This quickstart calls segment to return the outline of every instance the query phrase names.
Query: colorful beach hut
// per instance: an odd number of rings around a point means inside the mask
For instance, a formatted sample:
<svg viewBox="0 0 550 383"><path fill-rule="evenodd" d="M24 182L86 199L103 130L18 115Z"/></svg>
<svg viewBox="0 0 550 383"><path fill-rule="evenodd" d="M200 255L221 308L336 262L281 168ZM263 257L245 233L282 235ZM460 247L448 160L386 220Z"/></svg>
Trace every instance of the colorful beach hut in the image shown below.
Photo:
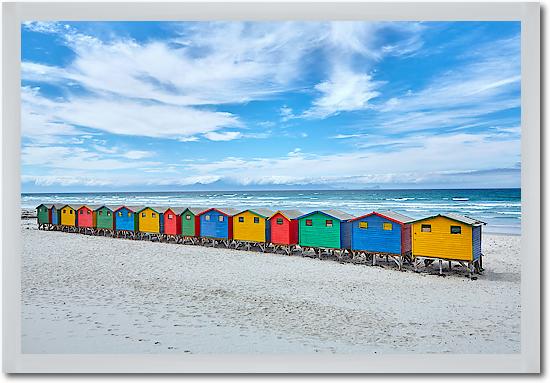
<svg viewBox="0 0 550 383"><path fill-rule="evenodd" d="M54 225L60 225L61 223L61 212L62 208L66 205L62 204L55 204L51 206L51 211L50 215L51 219L51 224Z"/></svg>
<svg viewBox="0 0 550 383"><path fill-rule="evenodd" d="M354 218L352 215L338 210L319 210L297 217L299 224L299 245L303 248L323 248L336 249L345 248L342 243L346 241L342 237L342 224Z"/></svg>
<svg viewBox="0 0 550 383"><path fill-rule="evenodd" d="M188 207L180 214L181 218L181 234L185 237L197 237L200 233L200 223L199 214L207 209L195 207Z"/></svg>
<svg viewBox="0 0 550 383"><path fill-rule="evenodd" d="M236 241L241 241L247 243L247 247L251 247L247 242L261 243L260 247L265 251L265 243L270 241L270 233L269 218L274 212L268 209L259 208L253 210L249 209L239 212L233 216L233 239ZM237 242L236 249L238 246Z"/></svg>
<svg viewBox="0 0 550 383"><path fill-rule="evenodd" d="M170 207L165 209L162 213L163 213L163 218L164 222L163 224L164 228L163 233L172 236L181 235L181 214L186 209L179 207Z"/></svg>
<svg viewBox="0 0 550 383"><path fill-rule="evenodd" d="M114 208L115 222L115 231L135 232L138 227L138 222L137 211L141 210L143 207L127 206L120 206Z"/></svg>
<svg viewBox="0 0 550 383"><path fill-rule="evenodd" d="M411 226L412 218L393 211L384 211L382 212L374 212L352 219L344 224L344 235L346 246L354 253L356 252L373 253L373 265L376 261L376 254L392 257L401 269L403 263L404 257L410 257L411 253Z"/></svg>
<svg viewBox="0 0 550 383"><path fill-rule="evenodd" d="M412 254L413 258L436 259L440 260L440 271L441 269L441 260L467 262L470 270L475 266L481 267L481 227L487 223L465 216L452 213L436 215L411 222L412 226Z"/></svg>
<svg viewBox="0 0 550 383"><path fill-rule="evenodd" d="M77 216L77 226L81 228L94 228L96 225L96 219L95 210L100 207L96 205L83 205L76 210Z"/></svg>
<svg viewBox="0 0 550 383"><path fill-rule="evenodd" d="M166 208L159 208L145 207L138 211L138 231L144 233L162 233L162 229L164 225L163 213Z"/></svg>
<svg viewBox="0 0 550 383"><path fill-rule="evenodd" d="M232 217L239 212L232 208L211 208L200 213L198 215L200 223L199 225L200 235L203 239L211 239L214 246L218 240L223 242L228 248L229 244L229 241L233 239L233 222Z"/></svg>
<svg viewBox="0 0 550 383"><path fill-rule="evenodd" d="M51 222L51 208L54 206L50 204L50 205L41 204L36 207L37 215L37 220L39 227L39 228L43 225L49 225Z"/></svg>
<svg viewBox="0 0 550 383"><path fill-rule="evenodd" d="M117 208L103 205L96 208L94 213L96 218L96 228L103 231L106 230L114 230L114 215L115 217L114 211Z"/></svg>
<svg viewBox="0 0 550 383"><path fill-rule="evenodd" d="M279 210L270 216L269 220L270 222L270 242L276 245L286 245L286 246L298 244L298 218L304 214L298 210Z"/></svg>
<svg viewBox="0 0 550 383"><path fill-rule="evenodd" d="M63 226L72 227L76 227L77 225L77 215L76 213L80 206L70 205L64 205L61 209L60 220L60 224Z"/></svg>

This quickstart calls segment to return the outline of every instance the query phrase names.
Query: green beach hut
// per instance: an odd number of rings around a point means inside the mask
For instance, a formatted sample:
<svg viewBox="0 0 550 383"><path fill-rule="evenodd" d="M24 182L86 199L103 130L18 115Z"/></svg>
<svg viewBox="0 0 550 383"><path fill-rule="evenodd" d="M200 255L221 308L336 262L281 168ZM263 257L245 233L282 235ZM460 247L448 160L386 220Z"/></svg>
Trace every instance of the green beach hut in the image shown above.
<svg viewBox="0 0 550 383"><path fill-rule="evenodd" d="M205 208L189 207L180 213L181 219L181 234L186 237L195 237L199 235L199 223L198 214L206 209Z"/></svg>
<svg viewBox="0 0 550 383"><path fill-rule="evenodd" d="M37 220L39 225L50 224L51 222L51 209L53 205L49 205L41 204L40 205L36 207L37 213Z"/></svg>
<svg viewBox="0 0 550 383"><path fill-rule="evenodd" d="M341 225L354 217L347 213L337 210L323 210L321 211L315 211L301 216L297 218L299 223L299 246L305 248L327 248L338 249L342 247L342 229Z"/></svg>
<svg viewBox="0 0 550 383"><path fill-rule="evenodd" d="M114 229L114 211L119 207L106 206L105 205L98 207L95 211L96 229L106 229L110 230Z"/></svg>

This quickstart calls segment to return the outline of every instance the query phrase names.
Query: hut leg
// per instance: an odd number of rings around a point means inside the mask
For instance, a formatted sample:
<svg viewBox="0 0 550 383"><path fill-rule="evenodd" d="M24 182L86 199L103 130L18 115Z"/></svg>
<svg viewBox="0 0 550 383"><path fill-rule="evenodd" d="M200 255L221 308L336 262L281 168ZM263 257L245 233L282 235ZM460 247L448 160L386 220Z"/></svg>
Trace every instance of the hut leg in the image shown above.
<svg viewBox="0 0 550 383"><path fill-rule="evenodd" d="M376 254L373 253L372 256L372 265L375 266L376 264Z"/></svg>
<svg viewBox="0 0 550 383"><path fill-rule="evenodd" d="M442 261L440 258L439 263L439 274L441 275L443 274L442 269Z"/></svg>
<svg viewBox="0 0 550 383"><path fill-rule="evenodd" d="M403 262L403 257L401 254L398 259L399 259L398 268L399 271L401 271L403 266L404 260Z"/></svg>
<svg viewBox="0 0 550 383"><path fill-rule="evenodd" d="M452 269L451 261L449 259L448 264L448 270L451 271Z"/></svg>

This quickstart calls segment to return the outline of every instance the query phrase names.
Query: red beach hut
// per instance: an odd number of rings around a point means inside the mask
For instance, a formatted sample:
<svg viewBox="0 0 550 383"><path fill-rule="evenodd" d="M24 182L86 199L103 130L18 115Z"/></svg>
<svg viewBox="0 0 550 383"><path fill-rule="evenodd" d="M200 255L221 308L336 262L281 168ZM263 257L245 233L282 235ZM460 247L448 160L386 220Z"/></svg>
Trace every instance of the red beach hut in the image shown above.
<svg viewBox="0 0 550 383"><path fill-rule="evenodd" d="M78 227L91 228L95 228L95 217L94 210L100 206L84 205L77 209L77 218L76 222Z"/></svg>
<svg viewBox="0 0 550 383"><path fill-rule="evenodd" d="M304 214L300 211L296 210L279 210L270 217L271 243L278 245L296 245L298 242L298 221L296 218Z"/></svg>
<svg viewBox="0 0 550 383"><path fill-rule="evenodd" d="M181 214L184 212L185 208L167 208L164 212L163 216L164 222L164 234L169 235L181 235Z"/></svg>

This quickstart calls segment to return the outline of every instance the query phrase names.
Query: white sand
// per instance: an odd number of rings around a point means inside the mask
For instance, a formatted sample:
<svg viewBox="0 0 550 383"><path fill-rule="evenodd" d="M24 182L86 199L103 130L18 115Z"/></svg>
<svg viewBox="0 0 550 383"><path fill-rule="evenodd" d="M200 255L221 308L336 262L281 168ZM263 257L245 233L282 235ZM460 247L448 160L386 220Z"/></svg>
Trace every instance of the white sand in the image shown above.
<svg viewBox="0 0 550 383"><path fill-rule="evenodd" d="M400 272L391 267L384 268L289 256L191 246L95 237L67 233L38 231L30 221L23 221L24 244L22 281L23 353L30 353L405 353L516 353L520 351L520 283L519 236L484 235L483 245L485 274L473 282L457 272L444 278L424 273Z"/></svg>

